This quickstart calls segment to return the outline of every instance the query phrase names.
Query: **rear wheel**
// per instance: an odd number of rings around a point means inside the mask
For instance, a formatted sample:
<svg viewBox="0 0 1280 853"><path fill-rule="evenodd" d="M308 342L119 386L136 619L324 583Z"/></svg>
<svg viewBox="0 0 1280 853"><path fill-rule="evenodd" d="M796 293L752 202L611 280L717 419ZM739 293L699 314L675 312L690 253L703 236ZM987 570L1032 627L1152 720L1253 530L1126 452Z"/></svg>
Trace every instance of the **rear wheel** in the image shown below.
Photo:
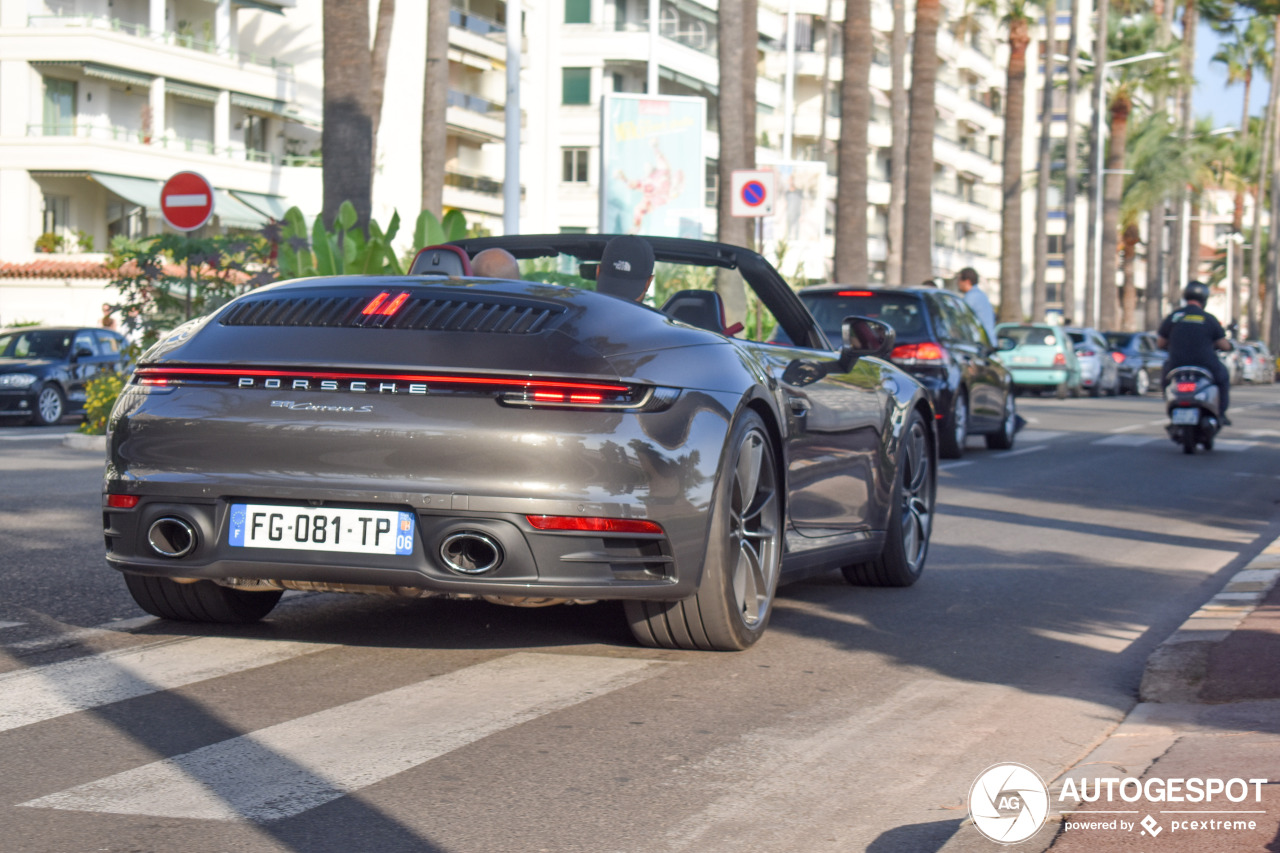
<svg viewBox="0 0 1280 853"><path fill-rule="evenodd" d="M1140 396L1147 394L1150 388L1150 377L1145 369L1140 369L1135 376L1134 389L1135 395Z"/></svg>
<svg viewBox="0 0 1280 853"><path fill-rule="evenodd" d="M37 425L48 426L59 424L66 414L66 398L61 389L52 382L42 387L37 397L35 409L33 413L33 420Z"/></svg>
<svg viewBox="0 0 1280 853"><path fill-rule="evenodd" d="M1183 450L1185 454L1194 454L1197 445L1196 428L1189 426L1182 426L1179 437Z"/></svg>
<svg viewBox="0 0 1280 853"><path fill-rule="evenodd" d="M936 487L932 448L928 432L918 412L914 412L907 426L898 455L892 506L883 550L876 560L842 567L841 571L848 581L856 585L887 587L905 587L915 583L923 571L930 539Z"/></svg>
<svg viewBox="0 0 1280 853"><path fill-rule="evenodd" d="M1011 393L1006 395L1005 407L1001 424L999 431L985 435L987 449L1000 450L1007 450L1012 448L1015 440L1017 415L1013 397Z"/></svg>
<svg viewBox="0 0 1280 853"><path fill-rule="evenodd" d="M955 459L963 456L968 433L968 424L969 414L966 389L961 387L956 390L951 410L943 422L939 437L939 454L942 458Z"/></svg>
<svg viewBox="0 0 1280 853"><path fill-rule="evenodd" d="M782 539L782 510L776 451L760 416L748 410L734 427L712 514L711 531L699 589L693 597L676 602L626 601L624 610L636 640L646 646L698 650L741 650L753 645L763 634L770 616L781 565Z"/></svg>
<svg viewBox="0 0 1280 853"><path fill-rule="evenodd" d="M282 591L253 592L224 587L206 580L182 584L168 578L124 573L126 584L136 603L147 613L162 618L179 621L233 624L255 622L266 616L281 598Z"/></svg>

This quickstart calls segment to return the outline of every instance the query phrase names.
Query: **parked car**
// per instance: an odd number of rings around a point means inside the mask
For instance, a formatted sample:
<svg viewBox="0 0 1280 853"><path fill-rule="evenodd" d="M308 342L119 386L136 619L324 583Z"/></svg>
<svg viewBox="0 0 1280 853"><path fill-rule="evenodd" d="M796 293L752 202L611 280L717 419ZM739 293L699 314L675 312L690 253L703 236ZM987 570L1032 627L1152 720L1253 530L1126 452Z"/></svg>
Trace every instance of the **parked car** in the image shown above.
<svg viewBox="0 0 1280 853"><path fill-rule="evenodd" d="M1066 328L1065 330L1072 343L1080 367L1082 388L1095 398L1102 395L1115 396L1120 393L1120 382L1118 364L1111 356L1110 348L1101 332L1092 328Z"/></svg>
<svg viewBox="0 0 1280 853"><path fill-rule="evenodd" d="M1156 347L1156 334L1149 332L1109 332L1104 335L1118 365L1122 391L1142 396L1152 389L1159 390L1162 382L1164 363L1168 353Z"/></svg>
<svg viewBox="0 0 1280 853"><path fill-rule="evenodd" d="M852 583L908 587L920 577L928 551L936 492L935 415L926 390L888 360L894 332L876 320L850 319L834 348L787 282L759 254L736 246L686 239L647 237L659 262L732 271L793 345L754 340L736 324L726 328L720 296L710 289L674 295L672 314L584 287L468 276L466 258L491 247L577 269L599 262L610 235L550 234L468 239L455 243L458 274L317 277L261 287L170 333L142 356L113 413L103 498L107 557L143 610L163 618L194 622L251 622L266 616L286 589L472 598L516 606L619 599L633 634L642 645L728 651L750 646L765 632L779 581L838 568Z"/></svg>
<svg viewBox="0 0 1280 853"><path fill-rule="evenodd" d="M1080 365L1072 342L1063 327L1057 325L1008 323L997 326L997 336L1012 342L999 350L995 356L1010 369L1017 390L1040 393L1053 392L1059 399L1080 395L1082 386Z"/></svg>
<svg viewBox="0 0 1280 853"><path fill-rule="evenodd" d="M989 449L1010 449L1013 445L1017 420L1012 378L1005 366L992 357L995 348L970 307L957 294L936 288L827 285L802 289L799 296L829 337L838 336L842 319L853 314L887 322L896 332L896 345L889 358L925 385L941 420L939 424L939 454L944 458L957 458L963 455L968 434L983 435Z"/></svg>
<svg viewBox="0 0 1280 853"><path fill-rule="evenodd" d="M1217 352L1219 359L1228 369L1230 384L1234 385L1244 383L1244 361L1238 341L1227 339L1230 346L1229 350Z"/></svg>
<svg viewBox="0 0 1280 853"><path fill-rule="evenodd" d="M127 339L114 331L91 327L55 327L35 326L0 330L0 416L26 418L38 425L54 425L70 415L82 414L86 398L86 383L103 371L125 371L129 364Z"/></svg>
<svg viewBox="0 0 1280 853"><path fill-rule="evenodd" d="M1273 372L1272 368L1273 358L1261 342L1251 341L1237 343L1242 363L1242 377L1244 382L1256 384L1273 382Z"/></svg>

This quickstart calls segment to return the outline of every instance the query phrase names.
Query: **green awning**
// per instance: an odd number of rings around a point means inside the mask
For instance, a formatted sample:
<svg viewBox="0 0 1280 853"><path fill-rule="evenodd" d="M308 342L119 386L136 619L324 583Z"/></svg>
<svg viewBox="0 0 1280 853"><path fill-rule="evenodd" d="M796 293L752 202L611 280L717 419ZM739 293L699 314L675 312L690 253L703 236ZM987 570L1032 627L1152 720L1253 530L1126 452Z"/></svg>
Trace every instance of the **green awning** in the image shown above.
<svg viewBox="0 0 1280 853"><path fill-rule="evenodd" d="M87 76L95 77L129 85L148 87L151 83L154 77L144 73L116 67L94 63L87 63L75 60L37 60L30 63L37 67L53 67L58 66L78 68Z"/></svg>
<svg viewBox="0 0 1280 853"><path fill-rule="evenodd" d="M168 93L193 100L209 103L217 103L219 91L204 87L182 82L166 79L165 88Z"/></svg>
<svg viewBox="0 0 1280 853"><path fill-rule="evenodd" d="M158 216L160 209L160 195L162 183L155 180L94 172L90 172L89 177L112 193L134 204L152 211Z"/></svg>
<svg viewBox="0 0 1280 853"><path fill-rule="evenodd" d="M288 209L283 197L236 190L231 190L231 194L251 208L268 217L282 222Z"/></svg>
<svg viewBox="0 0 1280 853"><path fill-rule="evenodd" d="M283 101L259 97L235 92L231 92L230 97L231 104L239 107L282 117L286 115L286 103Z"/></svg>
<svg viewBox="0 0 1280 853"><path fill-rule="evenodd" d="M225 190L215 189L215 201L214 214L224 227L229 227L251 229L257 229L267 224L267 217L242 202Z"/></svg>
<svg viewBox="0 0 1280 853"><path fill-rule="evenodd" d="M264 2L261 0L232 0L233 4L240 7L254 9L271 13L284 15L284 10L282 5L269 2Z"/></svg>

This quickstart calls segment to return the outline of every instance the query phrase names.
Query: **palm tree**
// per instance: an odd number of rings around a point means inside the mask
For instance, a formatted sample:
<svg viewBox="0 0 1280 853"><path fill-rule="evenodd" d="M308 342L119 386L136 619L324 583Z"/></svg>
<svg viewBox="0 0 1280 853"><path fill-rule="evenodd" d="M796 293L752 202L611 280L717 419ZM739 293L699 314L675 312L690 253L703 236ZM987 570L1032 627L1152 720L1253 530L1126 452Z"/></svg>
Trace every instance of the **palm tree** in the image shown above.
<svg viewBox="0 0 1280 853"><path fill-rule="evenodd" d="M1243 27L1238 27L1233 20L1226 29L1230 39L1221 43L1210 61L1227 66L1228 84L1240 83L1244 84L1242 116L1238 135L1242 144L1238 153L1239 158L1244 158L1249 127L1250 99L1254 70L1261 65L1262 55L1265 51L1267 36L1265 19L1254 17ZM1238 243L1232 243L1227 250L1233 253L1232 280L1229 284L1234 299L1228 310L1228 322L1238 322L1239 310L1238 301L1244 264L1243 249ZM1236 180L1232 229L1238 235L1243 229L1244 199L1248 181ZM1238 177L1243 174L1239 168L1233 171Z"/></svg>
<svg viewBox="0 0 1280 853"><path fill-rule="evenodd" d="M1052 169L1052 137L1054 93L1053 83L1057 61L1055 56L1057 13L1057 0L1044 0L1045 31L1042 66L1042 96L1036 194L1036 224L1034 252L1031 317L1037 321L1044 317L1047 297L1048 239L1048 195Z"/></svg>
<svg viewBox="0 0 1280 853"><path fill-rule="evenodd" d="M1001 234L1002 241L1000 267L1001 271L999 321L1004 322L1019 322L1023 320L1021 293L1022 289L1022 159L1026 72L1026 53L1030 38L1029 28L1032 21L1031 3L1027 0L1008 0L1002 22L1007 26L1010 49L1007 71L1004 123L1002 191L1003 195ZM979 0L978 7L990 12L994 11L996 0Z"/></svg>
<svg viewBox="0 0 1280 853"><path fill-rule="evenodd" d="M1075 251L1075 221L1079 166L1078 151L1078 130L1076 122L1076 104L1079 88L1080 76L1078 60L1078 23L1080 12L1080 0L1071 0L1070 23L1068 42L1066 140L1064 204L1065 222L1063 241L1063 268L1064 278L1060 297L1064 307L1064 318L1075 318L1075 282L1076 274Z"/></svg>
<svg viewBox="0 0 1280 853"><path fill-rule="evenodd" d="M843 80L841 88L841 128L838 150L838 191L837 195L834 273L834 280L860 284L868 279L867 231L868 131L871 105L869 78L873 52L870 0L847 0L843 30Z"/></svg>
<svg viewBox="0 0 1280 853"><path fill-rule="evenodd" d="M1123 229L1123 280L1121 300L1121 328L1133 331L1138 329L1136 283L1133 270L1143 214L1148 217L1147 264L1149 268L1159 266L1158 243L1164 212L1163 201L1176 186L1185 185L1191 176L1174 124L1167 113L1161 111L1144 115L1135 125L1129 139L1126 166L1130 173L1125 177L1120 206L1120 224ZM1160 318L1153 323L1149 317L1143 317L1146 328L1154 328ZM1160 308L1159 303L1148 300L1147 309ZM1148 269L1148 288L1151 273Z"/></svg>
<svg viewBox="0 0 1280 853"><path fill-rule="evenodd" d="M385 89L386 72L388 60L391 34L394 21L395 0L379 0L376 25L370 57L371 71L370 96L370 111L373 121L371 140L371 152L372 166L376 170L378 152L377 146Z"/></svg>
<svg viewBox="0 0 1280 853"><path fill-rule="evenodd" d="M942 12L941 0L917 0L912 52L912 83L910 93L910 113L907 146L907 170L904 211L903 266L903 282L919 282L933 275L932 248L932 198L934 163L933 148L935 124L935 89L938 69L937 34Z"/></svg>
<svg viewBox="0 0 1280 853"><path fill-rule="evenodd" d="M891 0L893 15L893 28L890 41L891 87L890 100L891 112L892 152L890 162L890 197L888 209L886 281L891 284L903 283L903 259L904 215L907 168L906 159L903 155L908 143L908 102L905 80L904 60L907 46L905 25L906 11L906 0Z"/></svg>
<svg viewBox="0 0 1280 853"><path fill-rule="evenodd" d="M421 187L422 209L442 215L447 143L447 125L446 121L449 67L448 52L449 0L427 0L427 27L421 145Z"/></svg>
<svg viewBox="0 0 1280 853"><path fill-rule="evenodd" d="M356 209L358 226L363 229L368 223L371 213L372 183L372 136L373 118L370 112L369 92L371 84L368 0L324 0L322 8L323 20L323 64L324 68L322 158L323 219L331 228L343 201L350 201Z"/></svg>

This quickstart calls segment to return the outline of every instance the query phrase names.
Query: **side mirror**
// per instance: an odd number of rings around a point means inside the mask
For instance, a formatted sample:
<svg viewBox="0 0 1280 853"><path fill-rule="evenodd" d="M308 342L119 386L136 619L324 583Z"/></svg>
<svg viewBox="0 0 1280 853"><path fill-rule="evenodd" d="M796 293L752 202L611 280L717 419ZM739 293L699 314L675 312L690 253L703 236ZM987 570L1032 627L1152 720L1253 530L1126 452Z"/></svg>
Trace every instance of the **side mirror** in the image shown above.
<svg viewBox="0 0 1280 853"><path fill-rule="evenodd" d="M842 347L840 355L840 367L848 373L859 358L866 356L888 357L894 348L896 340L896 332L892 327L882 322L861 316L847 316L842 322Z"/></svg>
<svg viewBox="0 0 1280 853"><path fill-rule="evenodd" d="M74 352L73 357L74 362L85 358L93 357L93 351L87 348L81 347Z"/></svg>
<svg viewBox="0 0 1280 853"><path fill-rule="evenodd" d="M1007 337L999 337L997 347L996 346L997 351L1006 352L1011 351L1017 347L1017 343L1014 339Z"/></svg>

